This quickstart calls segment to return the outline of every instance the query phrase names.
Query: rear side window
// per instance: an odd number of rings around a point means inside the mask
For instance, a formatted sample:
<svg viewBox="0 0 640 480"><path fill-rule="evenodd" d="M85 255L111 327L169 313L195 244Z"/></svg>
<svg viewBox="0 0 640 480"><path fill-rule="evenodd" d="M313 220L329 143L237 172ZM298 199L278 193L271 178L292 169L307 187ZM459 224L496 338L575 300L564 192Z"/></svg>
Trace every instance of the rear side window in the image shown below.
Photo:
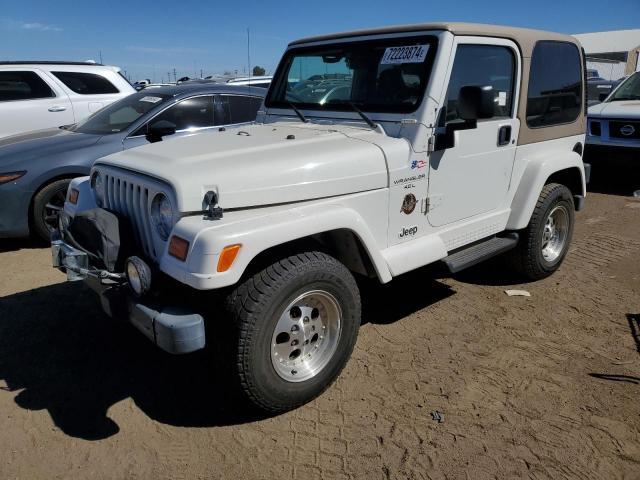
<svg viewBox="0 0 640 480"><path fill-rule="evenodd" d="M32 71L13 71L9 72L0 72L0 101L26 100L55 97L55 95L51 89L42 79L38 74Z"/></svg>
<svg viewBox="0 0 640 480"><path fill-rule="evenodd" d="M181 131L201 128L212 127L214 123L213 100L213 96L200 96L186 99L172 106L157 116L149 122L152 125L157 122L163 120L168 121L176 125L176 130Z"/></svg>
<svg viewBox="0 0 640 480"><path fill-rule="evenodd" d="M448 89L446 102L447 112L446 122L451 122L459 120L458 110L459 96L460 89L465 86L493 87L494 97L494 117L511 117L513 98L515 63L514 54L510 48L502 46L467 44L461 44L457 48Z"/></svg>
<svg viewBox="0 0 640 480"><path fill-rule="evenodd" d="M75 93L87 95L96 94L110 94L119 93L119 91L111 82L101 75L89 73L77 72L50 72L55 76L70 89Z"/></svg>
<svg viewBox="0 0 640 480"><path fill-rule="evenodd" d="M580 54L578 48L571 43L552 41L541 41L536 44L532 55L528 93L526 118L528 126L534 128L570 123L576 120L580 114L583 96L582 91L582 78Z"/></svg>
<svg viewBox="0 0 640 480"><path fill-rule="evenodd" d="M229 124L233 124L251 122L256 119L257 112L262 103L262 99L257 97L234 95L220 95L220 107L217 108L216 125ZM220 112L220 117L218 114L218 109Z"/></svg>

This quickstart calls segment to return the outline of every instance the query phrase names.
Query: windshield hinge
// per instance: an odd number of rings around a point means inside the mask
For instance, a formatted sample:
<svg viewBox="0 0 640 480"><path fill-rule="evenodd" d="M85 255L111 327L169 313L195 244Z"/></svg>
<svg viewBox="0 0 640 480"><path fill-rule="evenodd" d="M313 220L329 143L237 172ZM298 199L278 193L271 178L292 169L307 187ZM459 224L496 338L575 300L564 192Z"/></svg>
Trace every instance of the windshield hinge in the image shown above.
<svg viewBox="0 0 640 480"><path fill-rule="evenodd" d="M435 139L436 139L435 135L431 135L428 139L427 144L427 153L430 154L434 152L435 150Z"/></svg>

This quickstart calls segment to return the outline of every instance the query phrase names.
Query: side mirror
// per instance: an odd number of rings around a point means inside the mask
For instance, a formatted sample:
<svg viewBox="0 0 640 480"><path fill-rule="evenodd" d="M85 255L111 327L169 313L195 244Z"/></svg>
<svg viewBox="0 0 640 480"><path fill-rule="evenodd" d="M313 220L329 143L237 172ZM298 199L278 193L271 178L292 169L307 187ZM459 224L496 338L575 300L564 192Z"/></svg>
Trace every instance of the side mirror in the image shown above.
<svg viewBox="0 0 640 480"><path fill-rule="evenodd" d="M459 90L458 105L458 113L460 118L466 121L473 121L481 119L488 119L494 117L495 99L495 94L492 86L464 86Z"/></svg>
<svg viewBox="0 0 640 480"><path fill-rule="evenodd" d="M149 126L146 138L149 142L153 143L161 141L164 136L172 135L176 133L176 125L173 123L165 120L161 120Z"/></svg>
<svg viewBox="0 0 640 480"><path fill-rule="evenodd" d="M455 131L475 129L477 126L477 120L482 119L489 119L494 117L495 97L493 87L489 86L464 86L459 91L457 107L457 116L462 122L457 121L446 124L447 111L446 106L441 109L438 124L434 147L435 151L443 150L455 147Z"/></svg>

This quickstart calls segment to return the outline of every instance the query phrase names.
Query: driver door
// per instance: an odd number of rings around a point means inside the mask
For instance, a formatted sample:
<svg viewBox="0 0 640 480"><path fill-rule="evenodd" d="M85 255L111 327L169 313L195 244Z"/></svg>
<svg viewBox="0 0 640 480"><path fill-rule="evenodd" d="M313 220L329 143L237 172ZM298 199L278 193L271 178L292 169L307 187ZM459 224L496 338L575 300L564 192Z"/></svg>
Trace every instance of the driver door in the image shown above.
<svg viewBox="0 0 640 480"><path fill-rule="evenodd" d="M494 87L494 113L493 118L478 120L475 128L455 130L453 146L433 152L429 159L429 202L428 221L432 226L439 227L499 209L507 195L514 161L519 122L516 117L521 66L520 56L515 44L506 40L475 37L458 37L454 44L454 60L450 66L448 85L442 104L438 126L440 131L448 125L462 122L457 110L460 88L466 86Z"/></svg>

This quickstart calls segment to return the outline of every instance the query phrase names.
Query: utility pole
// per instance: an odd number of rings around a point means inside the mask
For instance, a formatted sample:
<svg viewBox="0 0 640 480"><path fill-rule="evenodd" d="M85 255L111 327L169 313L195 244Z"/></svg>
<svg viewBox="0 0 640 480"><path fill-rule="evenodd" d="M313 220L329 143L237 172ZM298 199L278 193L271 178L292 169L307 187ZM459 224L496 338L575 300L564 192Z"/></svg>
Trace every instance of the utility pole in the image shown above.
<svg viewBox="0 0 640 480"><path fill-rule="evenodd" d="M250 31L248 27L247 30L247 73L250 78L252 75L251 69L250 52Z"/></svg>
<svg viewBox="0 0 640 480"><path fill-rule="evenodd" d="M174 67L173 69L174 83L177 83L177 79L176 70Z"/></svg>
<svg viewBox="0 0 640 480"><path fill-rule="evenodd" d="M101 49L99 52L99 63L102 64L103 62Z"/></svg>

